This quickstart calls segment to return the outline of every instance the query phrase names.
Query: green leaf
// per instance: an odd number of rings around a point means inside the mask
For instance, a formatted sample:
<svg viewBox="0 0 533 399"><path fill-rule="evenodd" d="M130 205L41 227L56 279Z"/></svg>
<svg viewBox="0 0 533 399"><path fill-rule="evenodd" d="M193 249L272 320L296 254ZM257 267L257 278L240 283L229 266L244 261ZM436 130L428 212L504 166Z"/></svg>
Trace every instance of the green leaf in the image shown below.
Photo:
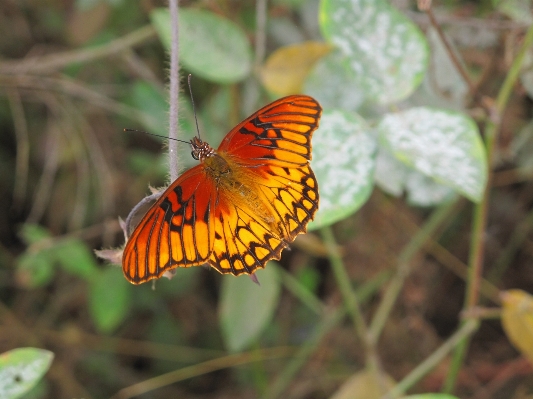
<svg viewBox="0 0 533 399"><path fill-rule="evenodd" d="M35 348L21 348L8 351L0 355L0 398L13 399L19 398L33 388L46 372L50 366L54 355L51 351Z"/></svg>
<svg viewBox="0 0 533 399"><path fill-rule="evenodd" d="M148 178L151 184L156 184L167 179L169 166L167 154L157 154L151 153L144 150L129 149L128 152L126 161L129 169L137 176L142 176ZM188 159L184 155L183 160Z"/></svg>
<svg viewBox="0 0 533 399"><path fill-rule="evenodd" d="M439 183L451 187L475 202L481 200L487 179L487 163L485 150L476 125L472 119L461 113L420 107L393 114L386 115L378 125L381 143L399 160Z"/></svg>
<svg viewBox="0 0 533 399"><path fill-rule="evenodd" d="M77 239L68 239L61 241L50 250L50 252L55 258L63 269L67 272L82 278L89 280L97 273L98 269L94 256L83 242Z"/></svg>
<svg viewBox="0 0 533 399"><path fill-rule="evenodd" d="M322 0L320 10L320 23L324 37L343 52L345 65L352 71L357 87L363 88L368 96L378 103L387 104L399 101L409 96L421 82L427 68L429 50L424 36L417 26L384 0Z"/></svg>
<svg viewBox="0 0 533 399"><path fill-rule="evenodd" d="M33 224L24 224L21 228L19 233L21 237L27 245L30 245L51 237L50 232L45 228L39 225Z"/></svg>
<svg viewBox="0 0 533 399"><path fill-rule="evenodd" d="M202 267L191 267L187 268L178 268L175 275L172 279L162 278L157 281L156 289L162 297L179 298L190 292L196 288L198 279L199 279Z"/></svg>
<svg viewBox="0 0 533 399"><path fill-rule="evenodd" d="M93 280L90 287L89 308L90 313L95 324L99 331L106 333L113 331L126 317L130 308L131 298L132 293L130 284L124 278L120 268L114 267L108 267L95 278Z"/></svg>
<svg viewBox="0 0 533 399"><path fill-rule="evenodd" d="M27 252L23 254L17 259L16 280L19 285L26 288L33 288L43 286L50 282L54 273L54 263L46 251L42 251L38 253L29 253Z"/></svg>
<svg viewBox="0 0 533 399"><path fill-rule="evenodd" d="M237 277L227 276L223 277L219 313L219 321L226 345L229 350L235 352L242 351L256 340L271 320L280 298L280 280L276 262L270 261L264 269L259 270L255 273L261 285L254 283L247 274Z"/></svg>
<svg viewBox="0 0 533 399"><path fill-rule="evenodd" d="M168 136L168 115L169 109L168 100L165 93L153 85L144 81L134 83L131 95L132 101L136 108L142 111L141 115L143 119L143 123L149 133L157 134L161 136L160 140L165 140ZM184 99L180 95L179 110L179 129L180 136L183 140L187 140L196 134L192 110L189 98Z"/></svg>
<svg viewBox="0 0 533 399"><path fill-rule="evenodd" d="M300 269L295 276L295 277L299 282L303 286L310 292L314 292L320 283L321 279L320 273L314 268L305 267Z"/></svg>
<svg viewBox="0 0 533 399"><path fill-rule="evenodd" d="M346 217L358 210L367 200L373 188L373 175L375 163L376 142L363 118L353 113L325 110L322 116L318 130L313 134L313 159L311 163L312 168L318 180L320 197L319 209L313 222L308 225L308 229L316 229L329 225Z"/></svg>
<svg viewBox="0 0 533 399"><path fill-rule="evenodd" d="M229 20L207 11L203 10L181 8L179 15L180 62L189 70L195 74L216 83L232 83L240 81L250 74L252 63L252 50L245 33L239 26ZM171 43L170 16L167 9L159 8L151 12L151 19L153 24L166 48L170 49Z"/></svg>
<svg viewBox="0 0 533 399"><path fill-rule="evenodd" d="M145 81L137 81L132 87L131 96L132 102L138 109L144 111L139 115L142 115L144 127L151 133L160 135L164 137L168 137L168 102L165 94L149 83Z"/></svg>

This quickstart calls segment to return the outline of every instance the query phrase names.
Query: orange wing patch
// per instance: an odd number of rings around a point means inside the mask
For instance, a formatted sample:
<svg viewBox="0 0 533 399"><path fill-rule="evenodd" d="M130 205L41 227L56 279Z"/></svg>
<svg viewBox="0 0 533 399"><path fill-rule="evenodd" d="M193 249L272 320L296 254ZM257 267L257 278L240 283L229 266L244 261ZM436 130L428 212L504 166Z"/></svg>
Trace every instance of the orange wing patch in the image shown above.
<svg viewBox="0 0 533 399"><path fill-rule="evenodd" d="M234 275L251 274L258 268L263 268L268 260L274 258L279 259L282 249L287 245L279 236L271 231L271 226L266 223L248 210L236 205L231 205L229 211L220 213L215 216L214 228L215 232L215 241L212 255L209 260L209 264L221 273L225 274L229 273Z"/></svg>
<svg viewBox="0 0 533 399"><path fill-rule="evenodd" d="M183 174L165 191L144 216L129 239L125 248L123 258L123 271L128 280L135 284L139 284L160 276L166 271L176 267L188 267L202 264L206 262L211 254L214 241L214 230L212 224L212 216L214 211L216 199L216 191L212 181L206 178L199 165Z"/></svg>

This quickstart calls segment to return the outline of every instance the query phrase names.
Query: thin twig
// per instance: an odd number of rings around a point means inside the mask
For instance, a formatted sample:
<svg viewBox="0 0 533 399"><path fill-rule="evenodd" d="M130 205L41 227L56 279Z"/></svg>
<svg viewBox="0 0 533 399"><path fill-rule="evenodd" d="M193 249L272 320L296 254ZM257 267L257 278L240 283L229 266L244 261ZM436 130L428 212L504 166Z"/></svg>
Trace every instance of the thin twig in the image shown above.
<svg viewBox="0 0 533 399"><path fill-rule="evenodd" d="M8 88L12 87L22 89L51 91L83 100L96 107L101 108L109 112L113 112L140 123L145 123L154 124L158 122L154 117L136 108L125 105L95 91L90 89L83 83L67 77L60 78L25 75L0 75L0 85Z"/></svg>
<svg viewBox="0 0 533 399"><path fill-rule="evenodd" d="M450 25L453 27L471 27L480 29L495 30L506 30L527 29L529 25L526 23L508 19L493 19L469 17L460 17L453 13L445 14L439 11L439 15L435 16L436 21L440 24ZM428 16L422 13L408 9L403 9L402 12L419 25L426 26L431 25Z"/></svg>
<svg viewBox="0 0 533 399"><path fill-rule="evenodd" d="M223 350L207 349L178 345L166 344L148 341L133 339L120 338L109 336L92 334L84 331L78 328L74 335L70 329L60 331L48 328L42 328L38 331L45 337L46 341L57 345L70 347L74 349L82 349L85 351L109 352L109 353L154 359L161 359L178 362L182 362L185 359L190 362L199 362L219 357L225 354Z"/></svg>
<svg viewBox="0 0 533 399"><path fill-rule="evenodd" d="M125 49L133 47L157 36L155 30L151 25L147 25L129 34L100 46L93 47L86 49L75 50L19 60L11 60L0 62L0 73L7 74L48 73L61 69L66 66L77 63L84 63L106 57L115 55Z"/></svg>
<svg viewBox="0 0 533 399"><path fill-rule="evenodd" d="M448 41L434 15L431 6L425 10L433 27L437 32L441 40L444 45L451 60L455 67L462 77L468 86L470 94L474 93L476 89L475 85L466 71L463 66L464 65L458 58L456 53Z"/></svg>

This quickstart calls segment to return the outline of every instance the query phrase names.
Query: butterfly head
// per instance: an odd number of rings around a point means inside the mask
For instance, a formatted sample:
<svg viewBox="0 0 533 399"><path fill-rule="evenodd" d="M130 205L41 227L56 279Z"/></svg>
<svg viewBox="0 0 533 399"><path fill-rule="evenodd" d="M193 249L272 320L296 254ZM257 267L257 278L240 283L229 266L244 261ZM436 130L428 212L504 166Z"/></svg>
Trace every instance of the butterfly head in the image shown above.
<svg viewBox="0 0 533 399"><path fill-rule="evenodd" d="M194 159L203 162L205 159L214 155L215 151L208 143L203 141L199 137L194 137L190 142L192 149L191 154Z"/></svg>

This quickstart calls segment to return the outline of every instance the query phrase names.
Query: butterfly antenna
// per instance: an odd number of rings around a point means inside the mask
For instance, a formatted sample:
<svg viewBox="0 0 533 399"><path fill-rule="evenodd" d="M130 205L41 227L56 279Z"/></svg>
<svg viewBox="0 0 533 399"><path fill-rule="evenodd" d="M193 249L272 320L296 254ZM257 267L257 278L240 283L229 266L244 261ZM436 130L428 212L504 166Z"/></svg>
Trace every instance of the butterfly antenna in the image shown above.
<svg viewBox="0 0 533 399"><path fill-rule="evenodd" d="M192 87L191 82L192 74L189 74L188 77L188 83L191 100L193 111L194 116L196 125L198 138L200 138L200 133L198 125L197 116L195 109L195 105L192 92Z"/></svg>
<svg viewBox="0 0 533 399"><path fill-rule="evenodd" d="M124 132L137 132L146 134L158 137L165 139L171 139L176 141L181 142L188 144L190 144L189 142L185 141L179 139L171 138L164 136L147 132L145 131L127 128L126 129L125 127Z"/></svg>

